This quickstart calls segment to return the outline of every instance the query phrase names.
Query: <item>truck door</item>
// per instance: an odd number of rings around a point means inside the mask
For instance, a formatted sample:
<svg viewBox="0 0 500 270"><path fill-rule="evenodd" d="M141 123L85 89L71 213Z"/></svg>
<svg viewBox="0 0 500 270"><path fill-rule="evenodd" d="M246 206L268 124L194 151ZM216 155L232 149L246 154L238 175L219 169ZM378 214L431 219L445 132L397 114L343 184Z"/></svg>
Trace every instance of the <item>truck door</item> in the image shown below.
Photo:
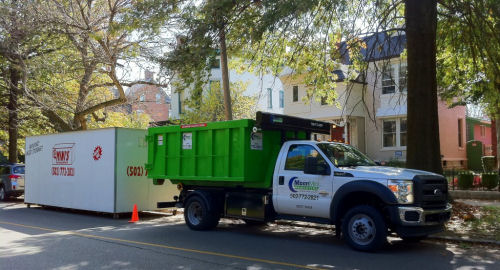
<svg viewBox="0 0 500 270"><path fill-rule="evenodd" d="M330 204L332 199L333 183L333 178L331 175L331 169L320 151L311 145L303 144L291 144L286 153L280 160L279 168L273 185L274 194L273 201L275 209L278 213L304 216L330 218ZM319 163L328 166L330 175L306 174L304 170L307 157L316 157Z"/></svg>

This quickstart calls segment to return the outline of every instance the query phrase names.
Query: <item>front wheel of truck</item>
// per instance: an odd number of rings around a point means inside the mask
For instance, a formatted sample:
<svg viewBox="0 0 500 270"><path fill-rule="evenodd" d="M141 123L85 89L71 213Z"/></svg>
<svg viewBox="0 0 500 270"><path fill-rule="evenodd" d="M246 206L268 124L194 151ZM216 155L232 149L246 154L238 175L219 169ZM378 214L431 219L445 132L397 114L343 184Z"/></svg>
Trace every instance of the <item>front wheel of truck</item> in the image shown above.
<svg viewBox="0 0 500 270"><path fill-rule="evenodd" d="M209 208L206 202L200 196L194 196L189 198L185 204L184 215L185 221L189 228L193 230L209 230L215 228L218 224L220 217L217 213L213 211L209 211Z"/></svg>
<svg viewBox="0 0 500 270"><path fill-rule="evenodd" d="M384 246L387 241L387 227L381 214L376 208L368 205L360 205L348 210L344 217L342 224L342 232L346 241L350 247L356 250L365 251L374 251Z"/></svg>

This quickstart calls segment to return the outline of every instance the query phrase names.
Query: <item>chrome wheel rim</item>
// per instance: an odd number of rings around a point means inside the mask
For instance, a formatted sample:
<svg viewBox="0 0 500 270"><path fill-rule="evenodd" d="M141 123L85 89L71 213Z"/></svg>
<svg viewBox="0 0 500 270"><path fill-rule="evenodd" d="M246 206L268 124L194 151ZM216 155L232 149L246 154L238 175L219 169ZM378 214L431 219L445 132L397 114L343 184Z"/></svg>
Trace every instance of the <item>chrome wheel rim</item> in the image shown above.
<svg viewBox="0 0 500 270"><path fill-rule="evenodd" d="M357 214L351 218L349 222L348 231L350 237L356 244L361 245L367 245L373 241L376 235L376 229L375 224L372 218L365 214Z"/></svg>
<svg viewBox="0 0 500 270"><path fill-rule="evenodd" d="M200 203L196 201L195 201L191 203L190 204L187 210L187 216L190 223L195 226L200 224L202 219L203 211Z"/></svg>

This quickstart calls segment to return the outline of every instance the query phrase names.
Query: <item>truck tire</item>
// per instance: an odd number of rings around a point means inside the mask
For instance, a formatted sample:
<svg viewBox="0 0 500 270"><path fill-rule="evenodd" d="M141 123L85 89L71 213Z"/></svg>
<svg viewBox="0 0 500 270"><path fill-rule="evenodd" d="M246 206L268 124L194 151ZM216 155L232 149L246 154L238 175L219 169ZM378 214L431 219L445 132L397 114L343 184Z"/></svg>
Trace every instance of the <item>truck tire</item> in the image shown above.
<svg viewBox="0 0 500 270"><path fill-rule="evenodd" d="M0 201L5 201L6 199L7 198L5 189L3 185L0 185Z"/></svg>
<svg viewBox="0 0 500 270"><path fill-rule="evenodd" d="M213 211L209 211L207 203L201 197L197 196L191 196L186 202L184 210L184 215L185 221L188 227L193 230L209 230L215 228L218 224L220 217L218 213Z"/></svg>
<svg viewBox="0 0 500 270"><path fill-rule="evenodd" d="M351 248L361 251L376 251L386 244L387 240L387 227L381 214L376 208L368 205L359 205L348 210L343 219L342 226L342 232L346 241Z"/></svg>

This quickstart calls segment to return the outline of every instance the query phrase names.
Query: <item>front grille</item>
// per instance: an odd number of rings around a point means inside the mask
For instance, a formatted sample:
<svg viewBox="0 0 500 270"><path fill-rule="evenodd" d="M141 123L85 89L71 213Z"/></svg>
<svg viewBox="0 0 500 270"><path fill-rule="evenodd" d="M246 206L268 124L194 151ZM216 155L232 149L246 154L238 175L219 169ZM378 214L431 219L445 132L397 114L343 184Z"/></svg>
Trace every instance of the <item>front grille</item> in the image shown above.
<svg viewBox="0 0 500 270"><path fill-rule="evenodd" d="M414 177L415 185L415 203L424 209L440 209L446 207L448 194L448 187L447 182L445 178L439 176L419 175Z"/></svg>

